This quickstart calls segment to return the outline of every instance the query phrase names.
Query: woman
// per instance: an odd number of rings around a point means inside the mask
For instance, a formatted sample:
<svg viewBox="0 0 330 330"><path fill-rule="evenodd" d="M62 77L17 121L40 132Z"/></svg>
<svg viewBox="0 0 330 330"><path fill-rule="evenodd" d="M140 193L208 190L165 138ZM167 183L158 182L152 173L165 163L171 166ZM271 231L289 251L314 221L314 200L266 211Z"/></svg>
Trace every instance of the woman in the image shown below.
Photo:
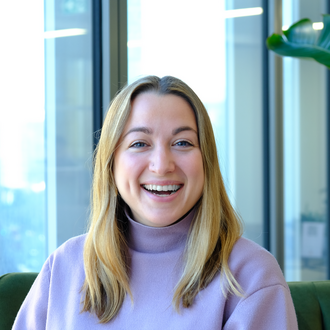
<svg viewBox="0 0 330 330"><path fill-rule="evenodd" d="M210 121L204 106L196 95L186 84L176 78L148 76L124 88L112 102L104 124L95 159L91 222L88 234L71 239L59 248L49 257L18 314L14 329L212 329L298 329L290 293L277 262L268 252L251 241L241 238L241 224L228 199L218 165L216 146Z"/></svg>

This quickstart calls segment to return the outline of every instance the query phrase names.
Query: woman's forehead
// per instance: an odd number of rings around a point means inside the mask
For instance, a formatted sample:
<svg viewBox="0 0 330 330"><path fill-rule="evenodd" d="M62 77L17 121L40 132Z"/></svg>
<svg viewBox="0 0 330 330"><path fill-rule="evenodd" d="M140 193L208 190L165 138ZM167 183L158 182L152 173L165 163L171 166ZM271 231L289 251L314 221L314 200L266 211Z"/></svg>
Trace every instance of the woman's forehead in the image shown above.
<svg viewBox="0 0 330 330"><path fill-rule="evenodd" d="M176 121L181 123L186 122L188 123L197 129L196 121L194 112L189 103L182 97L172 94L159 94L155 92L145 92L136 96L132 102L131 109L126 127L134 125L138 123L155 124L159 122L170 124L175 124Z"/></svg>

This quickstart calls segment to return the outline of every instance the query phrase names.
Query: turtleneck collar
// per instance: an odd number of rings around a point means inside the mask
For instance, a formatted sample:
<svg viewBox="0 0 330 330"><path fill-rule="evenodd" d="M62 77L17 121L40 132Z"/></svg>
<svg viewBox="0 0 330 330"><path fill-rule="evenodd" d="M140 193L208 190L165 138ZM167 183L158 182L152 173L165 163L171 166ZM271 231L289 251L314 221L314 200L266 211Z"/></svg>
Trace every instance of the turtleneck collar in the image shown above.
<svg viewBox="0 0 330 330"><path fill-rule="evenodd" d="M190 211L188 215L180 221L172 225L165 227L150 227L137 222L132 219L126 211L126 215L128 219L129 232L128 230L128 246L133 250L144 253L160 253L178 249L185 246L188 232L195 213L195 208Z"/></svg>

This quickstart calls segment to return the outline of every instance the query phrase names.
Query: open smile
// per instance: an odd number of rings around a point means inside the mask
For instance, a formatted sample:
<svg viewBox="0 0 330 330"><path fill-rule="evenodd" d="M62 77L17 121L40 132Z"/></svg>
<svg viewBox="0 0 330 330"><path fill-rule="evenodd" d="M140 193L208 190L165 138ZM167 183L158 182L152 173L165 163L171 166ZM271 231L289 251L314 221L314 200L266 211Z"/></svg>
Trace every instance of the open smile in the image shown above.
<svg viewBox="0 0 330 330"><path fill-rule="evenodd" d="M155 185L149 184L151 185L142 185L143 189L155 195L162 197L166 197L171 195L175 193L182 188L183 185Z"/></svg>

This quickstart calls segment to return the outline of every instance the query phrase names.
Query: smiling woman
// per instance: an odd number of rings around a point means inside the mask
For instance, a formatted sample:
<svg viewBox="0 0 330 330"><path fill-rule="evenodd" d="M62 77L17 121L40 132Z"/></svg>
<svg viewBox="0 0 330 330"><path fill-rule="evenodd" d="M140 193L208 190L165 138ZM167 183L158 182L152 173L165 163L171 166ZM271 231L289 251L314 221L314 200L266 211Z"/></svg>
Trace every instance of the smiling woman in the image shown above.
<svg viewBox="0 0 330 330"><path fill-rule="evenodd" d="M105 325L111 329L228 329L298 329L290 292L274 257L258 245L241 237L241 224L228 199L220 172L212 127L206 109L195 93L184 83L177 78L148 76L125 87L114 99L107 114L95 158L91 222L88 234L74 238L65 243L49 257L20 310L13 329L101 329Z"/></svg>

